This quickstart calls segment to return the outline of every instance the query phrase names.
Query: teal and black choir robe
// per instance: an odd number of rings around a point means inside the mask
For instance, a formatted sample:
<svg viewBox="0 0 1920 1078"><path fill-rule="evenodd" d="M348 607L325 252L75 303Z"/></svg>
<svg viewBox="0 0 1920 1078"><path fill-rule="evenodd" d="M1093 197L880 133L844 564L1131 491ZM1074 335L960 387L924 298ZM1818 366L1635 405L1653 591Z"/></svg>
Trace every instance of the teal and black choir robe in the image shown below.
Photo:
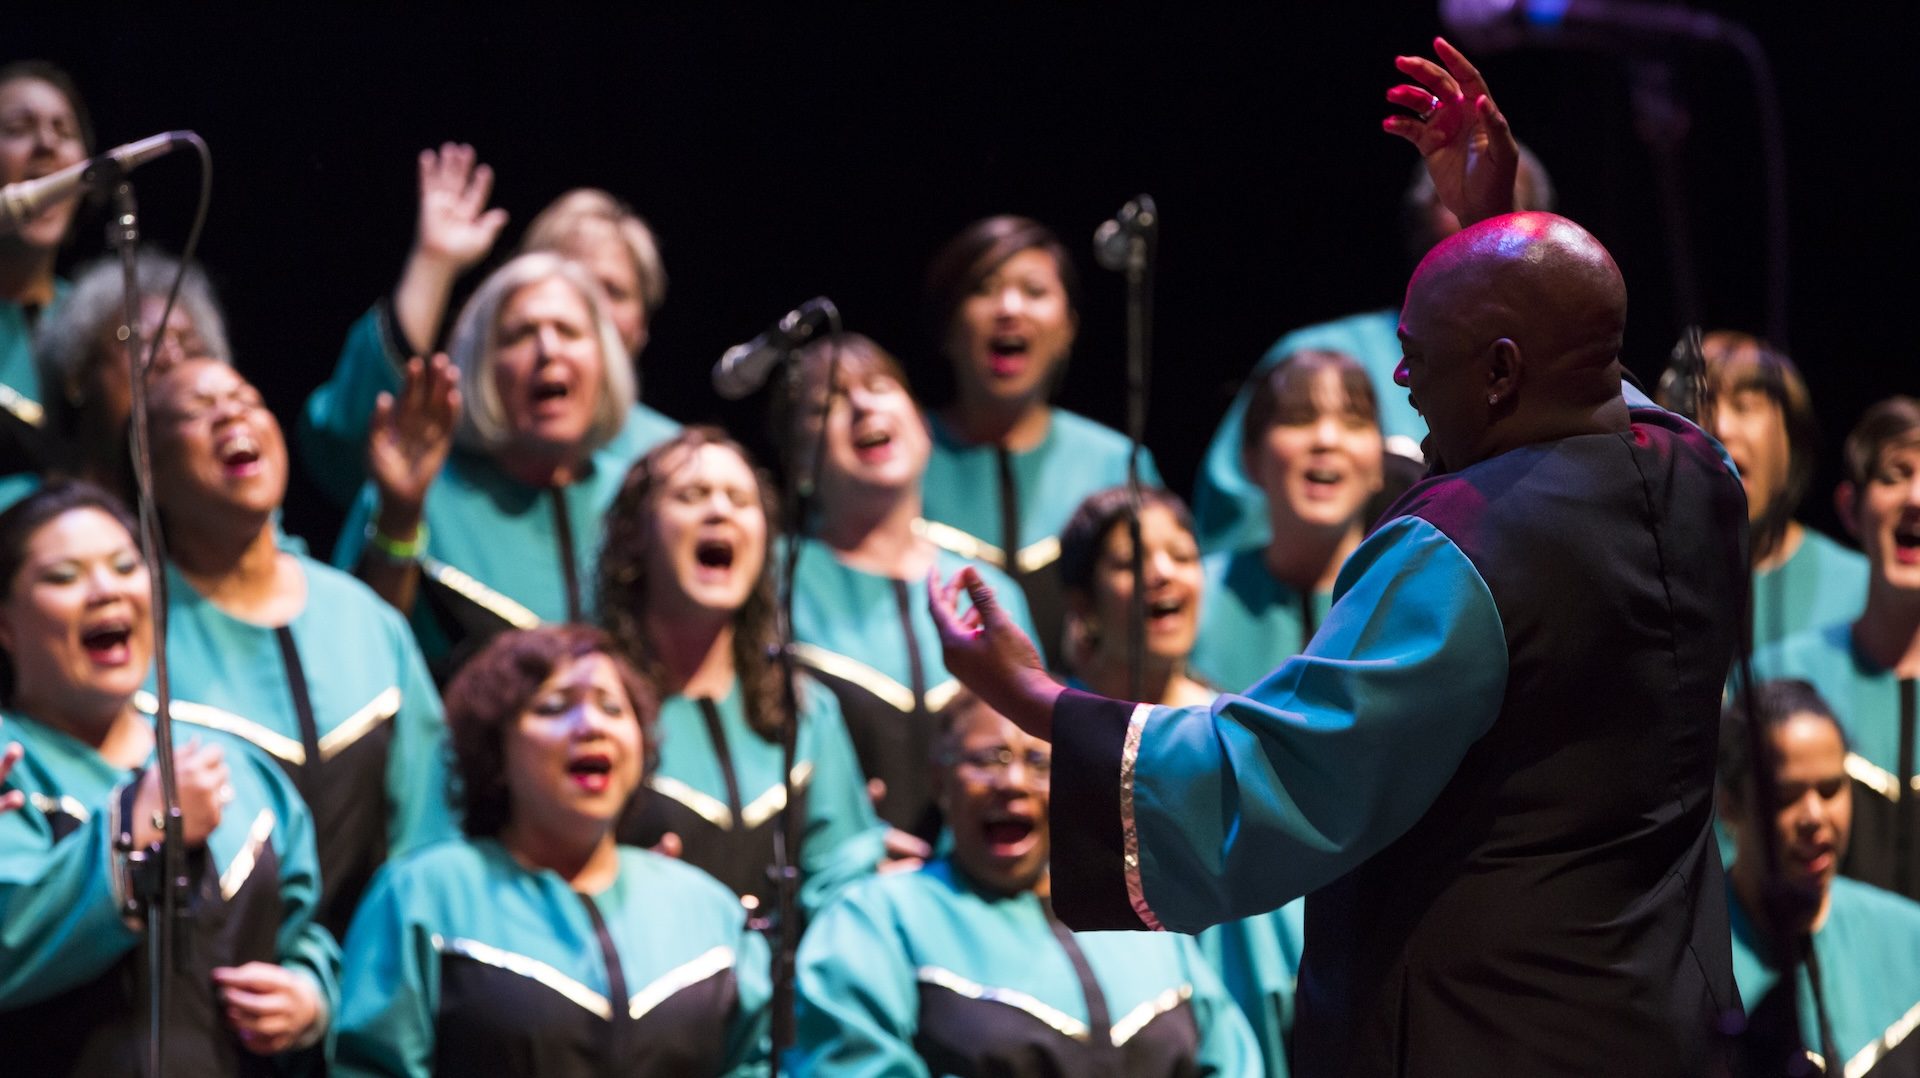
<svg viewBox="0 0 1920 1078"><path fill-rule="evenodd" d="M0 815L0 1042L7 1074L43 1076L134 1076L144 1072L149 1024L149 939L145 920L129 916L126 859L115 845L142 771L124 772L83 742L31 718L8 713L2 737L22 743L26 754L5 784L27 794L26 807ZM234 794L202 849L186 855L191 886L175 937L178 968L168 982L167 1074L257 1075L306 1073L321 1047L262 1058L245 1050L228 1025L210 970L256 961L279 964L313 981L324 1017L338 1013L339 949L315 917L321 891L313 820L292 784L265 755L241 739L180 723L174 727L176 746L193 738L221 748Z"/></svg>
<svg viewBox="0 0 1920 1078"><path fill-rule="evenodd" d="M1201 606L1201 623L1188 664L1194 673L1216 687L1236 689L1257 683L1288 657L1300 653L1332 606L1332 592L1301 593L1273 577L1266 567L1263 546L1228 552L1219 552L1203 557L1205 584Z"/></svg>
<svg viewBox="0 0 1920 1078"><path fill-rule="evenodd" d="M581 475L565 487L531 487L508 475L491 457L456 447L426 496L423 521L428 530L427 547L420 560L420 584L410 621L425 656L443 678L480 645L500 631L571 621L592 621L602 521L634 458L609 445L593 453ZM377 510L377 495L369 483L349 515L334 552L334 565L350 570L358 563L365 545L365 528Z"/></svg>
<svg viewBox="0 0 1920 1078"><path fill-rule="evenodd" d="M768 874L786 789L781 779L783 746L760 736L748 723L737 679L724 699L671 696L663 700L658 722L660 759L644 794L637 798L618 832L622 842L650 848L668 831L682 838L682 860L711 874L742 896L753 896L757 908L771 911L774 899ZM797 865L801 872L798 899L803 916L812 916L850 881L871 873L883 855L883 834L834 696L811 680L803 680L792 783L801 820Z"/></svg>
<svg viewBox="0 0 1920 1078"><path fill-rule="evenodd" d="M1697 1076L1707 1066L1714 1016L1735 1003L1723 885L1710 811L1722 682L1735 650L1746 577L1744 497L1716 442L1630 390L1631 429L1528 445L1415 485L1342 568L1331 613L1306 651L1246 691L1199 709L1136 706L1067 690L1055 708L1051 809L1055 906L1078 927L1199 929L1309 895L1292 1056L1303 1074L1589 1074L1598 1058L1622 1073Z"/></svg>
<svg viewBox="0 0 1920 1078"><path fill-rule="evenodd" d="M1262 1073L1251 1032L1190 939L1178 937L1070 932L1031 891L1005 897L977 887L955 863L942 858L917 871L863 880L819 917L801 944L797 985L798 1036L786 1069L829 1078L931 1075L1008 1078L1035 1076L1248 1076Z"/></svg>
<svg viewBox="0 0 1920 1078"><path fill-rule="evenodd" d="M746 926L745 911L732 891L699 870L649 851L621 846L619 875L608 889L592 897L576 892L555 873L524 868L494 839L459 839L436 845L389 864L375 882L347 938L336 1076L498 1075L504 1078L584 1078L603 1075L672 1078L765 1073L768 1048L769 957L764 938Z"/></svg>
<svg viewBox="0 0 1920 1078"><path fill-rule="evenodd" d="M172 690L186 701L175 708L183 725L212 728L246 739L275 760L307 801L316 822L323 889L317 916L336 935L344 933L370 877L387 857L457 833L449 801L446 736L437 692L404 620L359 580L296 553L307 583L307 602L287 626L272 629L233 618L197 592L177 570L169 567L169 664Z"/></svg>
<svg viewBox="0 0 1920 1078"><path fill-rule="evenodd" d="M1752 664L1755 679L1798 678L1811 682L1832 709L1851 743L1846 766L1854 788L1853 832L1842 871L1847 875L1912 898L1920 898L1920 868L1915 862L1920 840L1920 770L1914 759L1916 720L1916 679L1896 677L1893 671L1881 667L1854 647L1851 623L1841 622L1801 632L1755 653Z"/></svg>
<svg viewBox="0 0 1920 1078"><path fill-rule="evenodd" d="M1296 898L1279 909L1213 926L1196 935L1197 945L1248 1022L1260 1050L1264 1072L1271 1078L1285 1078L1289 1075L1288 1048L1294 1022L1295 996L1305 939L1305 900Z"/></svg>
<svg viewBox="0 0 1920 1078"><path fill-rule="evenodd" d="M1910 1078L1920 1074L1920 1037L1911 1036L1920 1019L1920 904L1842 876L1833 882L1827 919L1811 936L1818 961L1827 1015L1837 1048L1845 1057L1839 1067L1818 1059L1827 1074L1859 1078ZM1771 958L1771 947L1730 890L1734 970L1745 1007L1752 1013L1778 981L1778 964ZM1821 1042L1811 986L1801 965L1798 988L1801 1035L1815 1057Z"/></svg>
<svg viewBox="0 0 1920 1078"><path fill-rule="evenodd" d="M1053 408L1044 439L1034 448L1015 452L993 445L968 444L936 417L931 420L932 450L923 482L923 514L929 525L928 538L954 552L987 563L1012 575L1024 591L1043 652L1059 655L1066 609L1059 574L1060 534L1078 506L1089 494L1126 483L1129 440L1117 432L1064 409ZM1139 468L1142 486L1163 485L1152 457L1143 446Z"/></svg>
<svg viewBox="0 0 1920 1078"><path fill-rule="evenodd" d="M946 670L923 579L901 580L879 576L844 564L819 540L806 540L799 554L794 583L793 635L797 659L836 695L864 775L884 781L887 791L876 807L881 821L932 842L942 824L932 795L930 754L937 729L936 715L962 688ZM1032 633L1027 607L1012 580L992 567L941 549L935 558L943 580L970 564L980 571L1014 621Z"/></svg>

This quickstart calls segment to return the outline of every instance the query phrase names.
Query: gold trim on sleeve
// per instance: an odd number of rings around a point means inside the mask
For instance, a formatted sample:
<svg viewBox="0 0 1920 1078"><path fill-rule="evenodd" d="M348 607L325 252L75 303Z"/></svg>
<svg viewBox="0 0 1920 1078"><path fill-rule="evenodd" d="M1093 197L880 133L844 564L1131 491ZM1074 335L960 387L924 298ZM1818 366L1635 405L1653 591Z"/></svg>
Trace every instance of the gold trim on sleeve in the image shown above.
<svg viewBox="0 0 1920 1078"><path fill-rule="evenodd" d="M1047 566L1059 558L1061 551L1059 536L1048 536L1022 548L1015 554L1014 563L1017 571L1023 574L1029 574Z"/></svg>
<svg viewBox="0 0 1920 1078"><path fill-rule="evenodd" d="M420 568L426 576L479 606L516 628L523 629L538 628L543 621L526 607L488 586L469 574L435 558L427 557L420 560Z"/></svg>
<svg viewBox="0 0 1920 1078"><path fill-rule="evenodd" d="M914 710L914 695L911 689L864 663L813 644L796 642L790 646L796 659L822 674L855 684L898 711L907 713Z"/></svg>
<svg viewBox="0 0 1920 1078"><path fill-rule="evenodd" d="M299 741L251 720L211 706L175 699L171 705L172 716L177 720L221 731L246 740L272 755L296 766L304 764L306 760L304 747ZM135 693L134 701L136 708L150 716L158 709L157 697L144 690Z"/></svg>
<svg viewBox="0 0 1920 1078"><path fill-rule="evenodd" d="M964 687L957 679L950 679L928 689L924 695L925 706L930 713L936 713L942 710L958 696Z"/></svg>
<svg viewBox="0 0 1920 1078"><path fill-rule="evenodd" d="M1849 776L1890 801L1898 802L1901 798L1901 784L1898 777L1856 753L1849 752L1845 760L1845 768ZM1913 790L1920 793L1920 776L1915 776L1911 783Z"/></svg>
<svg viewBox="0 0 1920 1078"><path fill-rule="evenodd" d="M1169 989L1135 1007L1111 1027L1111 1042L1116 1047L1122 1046L1156 1018L1175 1009L1191 998L1193 991L1191 984L1185 984Z"/></svg>
<svg viewBox="0 0 1920 1078"><path fill-rule="evenodd" d="M1085 1024L1027 994L1012 989L988 987L968 979L950 970L934 966L921 966L917 972L917 979L922 983L933 985L970 999L996 1003L1020 1010L1041 1021L1063 1035L1081 1042L1088 1041L1090 1032Z"/></svg>
<svg viewBox="0 0 1920 1078"><path fill-rule="evenodd" d="M702 792L675 778L656 774L649 779L649 785L654 791L680 803L715 826L730 831L733 821L731 813L724 802Z"/></svg>
<svg viewBox="0 0 1920 1078"><path fill-rule="evenodd" d="M391 686L378 694L365 705L319 739L318 746L322 761L329 760L358 740L380 723L396 715L402 703L402 694L398 686Z"/></svg>
<svg viewBox="0 0 1920 1078"><path fill-rule="evenodd" d="M679 992L732 967L734 963L734 951L723 944L714 948L658 978L631 997L628 1008L631 1019L639 1020L658 1005Z"/></svg>
<svg viewBox="0 0 1920 1078"><path fill-rule="evenodd" d="M1846 1062L1843 1072L1845 1078L1861 1078L1903 1042L1920 1024L1920 1003L1917 1003L1889 1027L1873 1042L1864 1047Z"/></svg>
<svg viewBox="0 0 1920 1078"><path fill-rule="evenodd" d="M741 809L740 821L746 829L757 828L781 811L786 805L786 785L774 785ZM795 765L791 775L791 784L796 791L803 791L813 774L812 762L804 761Z"/></svg>
<svg viewBox="0 0 1920 1078"><path fill-rule="evenodd" d="M1006 556L1002 549L952 525L921 518L914 522L915 531L936 545L960 556L988 563L999 568L1005 568Z"/></svg>
<svg viewBox="0 0 1920 1078"><path fill-rule="evenodd" d="M1152 712L1152 705L1141 703L1135 707L1130 717L1122 754L1119 796L1123 834L1123 860L1125 880L1130 905L1145 926L1154 931L1165 930L1145 899L1140 869L1139 841L1136 822L1134 797L1135 769L1145 723Z"/></svg>
<svg viewBox="0 0 1920 1078"><path fill-rule="evenodd" d="M435 934L432 938L433 947L440 953L458 955L532 980L552 990L603 1020L611 1020L612 1010L607 998L564 974L547 963L470 939L445 937Z"/></svg>
<svg viewBox="0 0 1920 1078"><path fill-rule="evenodd" d="M38 428L44 425L44 409L42 405L20 393L12 387L0 383L0 407L28 425Z"/></svg>
<svg viewBox="0 0 1920 1078"><path fill-rule="evenodd" d="M246 881L255 867L260 853L271 836L276 820L271 809L263 808L250 826L247 837L241 848L220 878L220 888L223 899L230 901Z"/></svg>
<svg viewBox="0 0 1920 1078"><path fill-rule="evenodd" d="M91 811L76 798L70 795L54 797L38 792L28 794L28 802L37 811L44 815L58 812L84 824L90 817Z"/></svg>

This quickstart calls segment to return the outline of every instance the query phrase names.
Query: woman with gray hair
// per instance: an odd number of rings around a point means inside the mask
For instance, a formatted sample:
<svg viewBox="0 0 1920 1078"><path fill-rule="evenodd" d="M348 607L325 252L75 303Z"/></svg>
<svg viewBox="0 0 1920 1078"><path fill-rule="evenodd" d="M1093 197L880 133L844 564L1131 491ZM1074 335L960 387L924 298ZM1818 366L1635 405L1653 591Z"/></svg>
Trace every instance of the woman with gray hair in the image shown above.
<svg viewBox="0 0 1920 1078"><path fill-rule="evenodd" d="M533 253L515 258L485 280L461 312L453 331L451 357L409 361L400 393L380 395L374 409L367 457L372 477L342 533L335 564L355 567L388 600L410 615L423 648L444 673L463 642L477 643L502 628L589 619L600 521L636 451L615 441L634 402L634 379L604 293L583 267L554 253Z"/></svg>
<svg viewBox="0 0 1920 1078"><path fill-rule="evenodd" d="M32 339L38 382L44 396L39 439L31 473L0 480L0 509L39 486L39 472L90 480L131 503L133 488L126 437L130 412L129 351L117 335L126 314L123 266L116 257L105 257L84 265L64 294L61 305L41 320ZM160 326L167 295L182 267L176 258L152 249L142 249L135 265L141 340L148 343L158 333L161 345L154 355L154 374L192 356L231 363L224 318L205 274L196 265L187 268L175 306Z"/></svg>
<svg viewBox="0 0 1920 1078"><path fill-rule="evenodd" d="M507 218L504 209L487 207L493 174L467 145L449 143L419 154L419 202L415 240L397 285L351 328L332 376L307 399L299 430L301 455L310 475L329 497L346 507L365 478L368 427L379 393L400 393L408 357L430 355L436 348L456 282L488 257ZM581 264L602 290L623 351L636 371L651 316L665 298L666 276L651 228L632 209L606 191L581 187L562 194L529 224L518 251L553 251ZM636 400L615 439L633 459L678 431L678 424Z"/></svg>

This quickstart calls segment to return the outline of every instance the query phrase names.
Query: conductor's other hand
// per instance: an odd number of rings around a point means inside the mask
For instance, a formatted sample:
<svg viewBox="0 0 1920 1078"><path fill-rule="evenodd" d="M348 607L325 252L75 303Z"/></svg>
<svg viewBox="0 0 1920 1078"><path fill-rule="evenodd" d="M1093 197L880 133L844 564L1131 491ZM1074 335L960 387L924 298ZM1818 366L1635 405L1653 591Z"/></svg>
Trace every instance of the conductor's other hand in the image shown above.
<svg viewBox="0 0 1920 1078"><path fill-rule="evenodd" d="M1465 225L1513 211L1519 149L1505 118L1495 104L1480 73L1457 49L1439 37L1433 43L1440 63L1418 56L1400 56L1394 61L1399 71L1416 82L1396 85L1387 92L1388 102L1411 110L1415 115L1393 115L1383 121L1384 130L1409 140L1423 156L1439 201Z"/></svg>
<svg viewBox="0 0 1920 1078"><path fill-rule="evenodd" d="M988 706L1001 713L1032 736L1051 741L1052 709L1063 688L1048 675L1032 641L1006 614L976 569L967 566L943 583L936 568L928 573L929 605L939 634L946 667ZM960 593L963 588L973 605L963 612L960 608Z"/></svg>

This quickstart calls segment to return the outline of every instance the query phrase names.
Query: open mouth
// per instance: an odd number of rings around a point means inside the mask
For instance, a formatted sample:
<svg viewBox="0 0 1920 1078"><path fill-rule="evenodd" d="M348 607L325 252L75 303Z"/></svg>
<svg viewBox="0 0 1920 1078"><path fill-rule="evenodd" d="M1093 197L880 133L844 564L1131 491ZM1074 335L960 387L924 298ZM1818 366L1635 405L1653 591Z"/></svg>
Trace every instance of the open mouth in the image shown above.
<svg viewBox="0 0 1920 1078"><path fill-rule="evenodd" d="M120 665L129 660L132 624L124 619L109 619L96 623L83 631L80 638L82 646L92 661L102 665Z"/></svg>
<svg viewBox="0 0 1920 1078"><path fill-rule="evenodd" d="M1896 526L1892 536L1896 561L1908 565L1920 564L1920 519Z"/></svg>
<svg viewBox="0 0 1920 1078"><path fill-rule="evenodd" d="M239 431L221 442L217 449L217 458L222 469L230 474L249 474L257 469L262 456L260 447L249 432Z"/></svg>
<svg viewBox="0 0 1920 1078"><path fill-rule="evenodd" d="M1014 812L997 812L987 816L982 825L982 831L990 852L996 856L1005 857L1016 857L1026 852L1037 839L1037 821L1030 815Z"/></svg>
<svg viewBox="0 0 1920 1078"><path fill-rule="evenodd" d="M881 428L869 428L855 434L853 444L856 455L863 462L872 463L886 459L890 454L892 439L891 432Z"/></svg>
<svg viewBox="0 0 1920 1078"><path fill-rule="evenodd" d="M1018 335L997 335L986 342L990 371L997 376L1009 376L1023 369L1029 356L1030 342L1026 337Z"/></svg>
<svg viewBox="0 0 1920 1078"><path fill-rule="evenodd" d="M709 538L698 541L694 550L697 567L708 573L724 573L730 570L734 562L735 556L734 545L730 540L719 538Z"/></svg>
<svg viewBox="0 0 1920 1078"><path fill-rule="evenodd" d="M568 761L567 770L570 779L578 786L586 791L596 793L605 791L611 783L612 759L604 753L587 753L572 758Z"/></svg>
<svg viewBox="0 0 1920 1078"><path fill-rule="evenodd" d="M1187 605L1185 600L1177 597L1168 597L1149 601L1146 608L1146 615L1150 623L1163 624L1176 618L1184 612Z"/></svg>
<svg viewBox="0 0 1920 1078"><path fill-rule="evenodd" d="M531 400L536 406L563 400L570 395L570 388L565 382L552 380L537 382L530 387L529 394Z"/></svg>

